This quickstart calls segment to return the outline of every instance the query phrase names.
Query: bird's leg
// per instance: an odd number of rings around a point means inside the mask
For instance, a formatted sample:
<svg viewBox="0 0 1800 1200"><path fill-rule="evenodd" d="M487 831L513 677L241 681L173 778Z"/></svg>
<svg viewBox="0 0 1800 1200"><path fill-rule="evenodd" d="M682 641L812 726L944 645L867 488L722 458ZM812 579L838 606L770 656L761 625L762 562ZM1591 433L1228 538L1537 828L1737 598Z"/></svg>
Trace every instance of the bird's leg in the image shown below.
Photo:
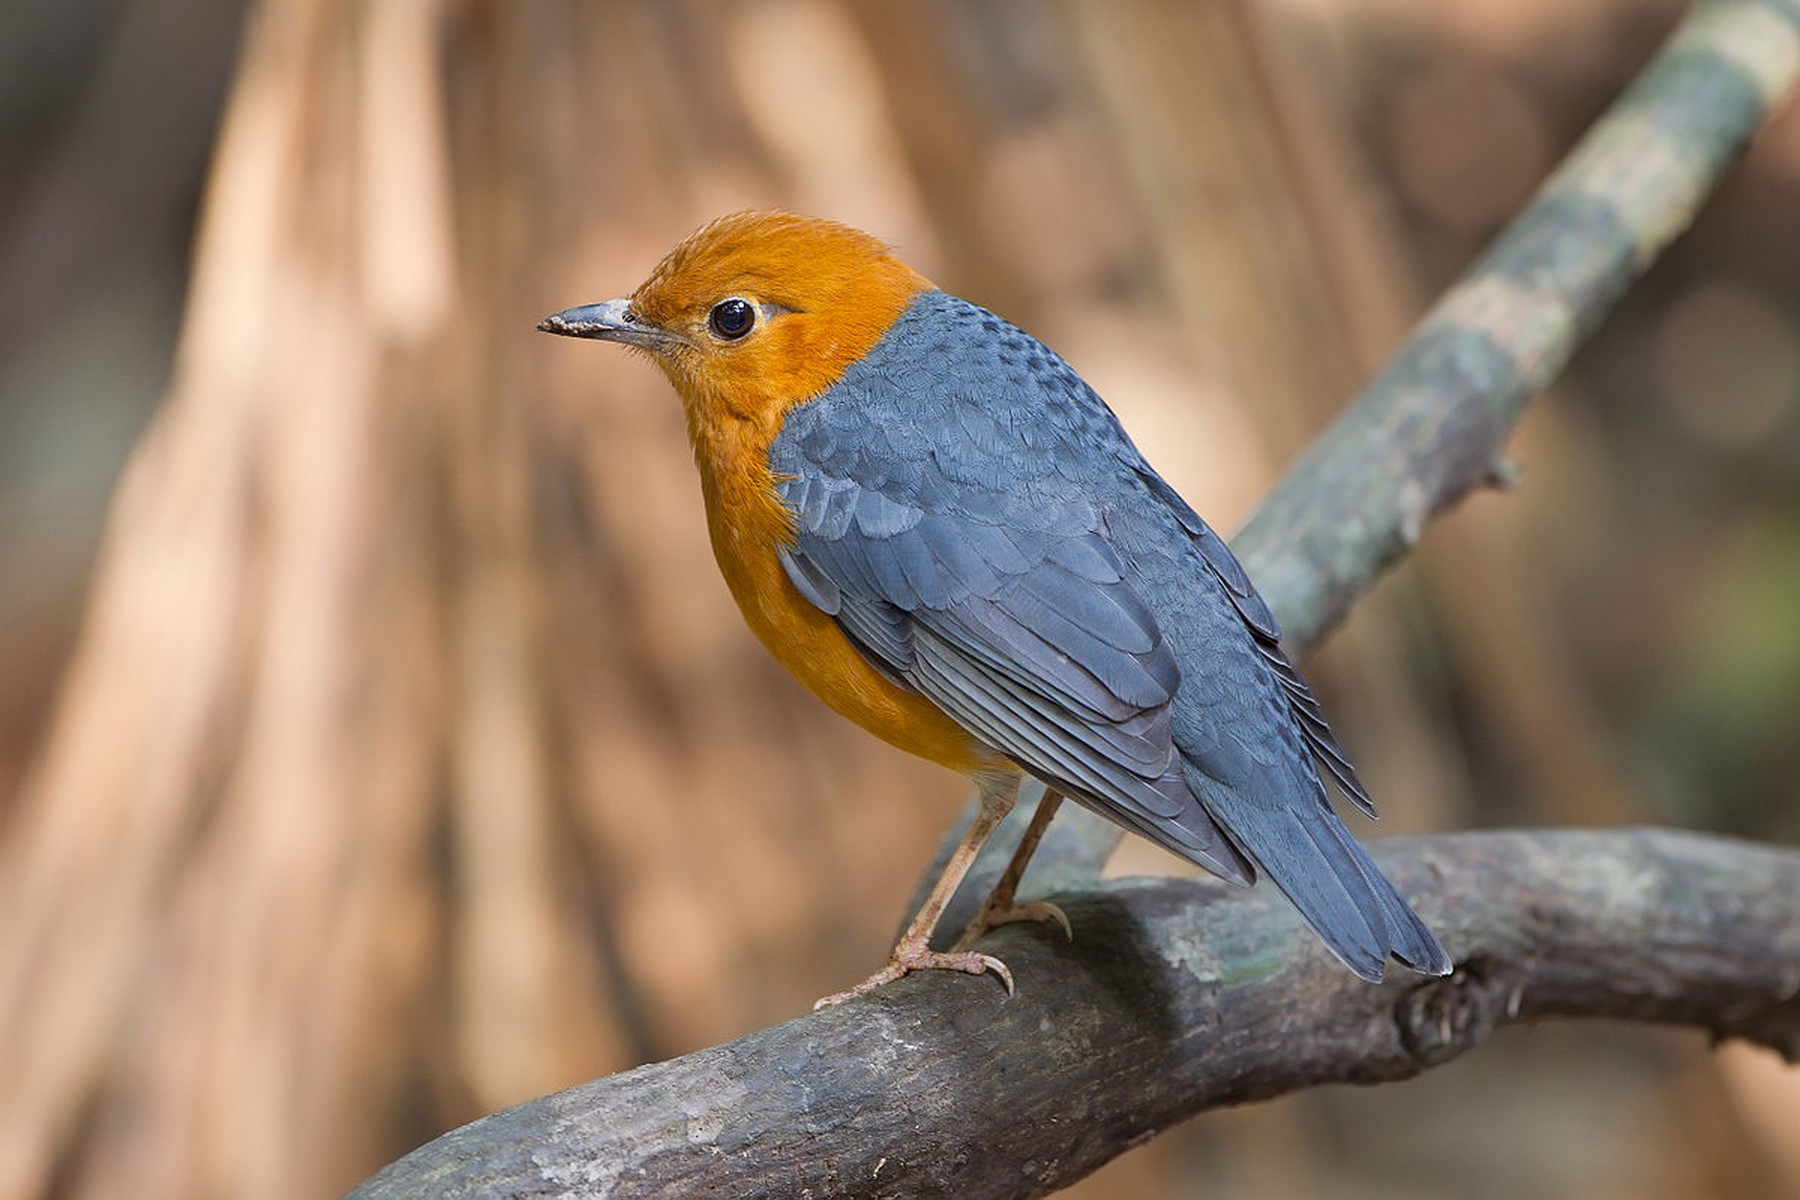
<svg viewBox="0 0 1800 1200"><path fill-rule="evenodd" d="M953 949L962 950L994 927L1018 921L1055 921L1072 941L1072 929L1067 917L1059 907L1047 901L1035 901L1020 905L1015 902L1016 892L1027 865L1042 839L1063 798L1056 788L1047 787L1010 861L976 916L965 929Z"/></svg>
<svg viewBox="0 0 1800 1200"><path fill-rule="evenodd" d="M978 782L981 797L978 811L928 896L897 943L888 965L852 989L817 1000L814 1010L836 1005L903 977L911 971L923 969L950 969L978 975L993 971L1005 985L1009 996L1014 989L1010 971L997 957L966 951L933 952L928 945L939 918L986 841L1013 807L1021 780L1017 774L1012 773Z"/></svg>

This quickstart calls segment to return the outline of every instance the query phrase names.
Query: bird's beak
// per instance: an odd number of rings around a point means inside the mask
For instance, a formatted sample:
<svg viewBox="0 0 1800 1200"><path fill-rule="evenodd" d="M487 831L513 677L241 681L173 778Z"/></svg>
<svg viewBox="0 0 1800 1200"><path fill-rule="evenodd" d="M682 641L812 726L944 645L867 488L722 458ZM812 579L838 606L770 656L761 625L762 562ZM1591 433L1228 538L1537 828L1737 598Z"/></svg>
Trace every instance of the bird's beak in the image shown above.
<svg viewBox="0 0 1800 1200"><path fill-rule="evenodd" d="M681 340L662 328L639 321L631 311L628 299L613 299L605 302L577 307L556 313L539 322L536 328L541 331L565 336L606 340L650 350L663 349Z"/></svg>

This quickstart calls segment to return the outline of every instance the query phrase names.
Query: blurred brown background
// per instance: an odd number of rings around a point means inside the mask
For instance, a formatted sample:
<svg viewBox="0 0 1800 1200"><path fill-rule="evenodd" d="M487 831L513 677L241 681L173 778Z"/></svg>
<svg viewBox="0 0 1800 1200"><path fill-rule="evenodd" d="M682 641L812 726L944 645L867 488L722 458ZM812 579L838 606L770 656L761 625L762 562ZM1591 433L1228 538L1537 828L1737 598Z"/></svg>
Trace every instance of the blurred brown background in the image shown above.
<svg viewBox="0 0 1800 1200"><path fill-rule="evenodd" d="M751 642L713 569L676 403L655 370L622 354L533 334L541 314L628 291L682 233L722 211L778 204L872 229L943 286L997 309L1057 346L1110 400L1154 462L1218 525L1229 529L1649 56L1681 12L1665 0L1311 0L656 3L12 0L0 25L0 1197L331 1195L435 1132L522 1098L772 1024L874 968L964 784L853 731L804 695ZM1516 440L1521 488L1454 514L1309 665L1393 831L1649 820L1792 843L1800 833L1800 120L1790 105L1667 259L1628 297ZM1768 1057L1644 1030L1569 1026L1509 1032L1476 1055L1401 1087L1328 1091L1193 1121L1074 1189L1079 1196L1687 1197L1800 1195L1800 1082ZM1172 870L1172 860L1132 843L1119 870Z"/></svg>

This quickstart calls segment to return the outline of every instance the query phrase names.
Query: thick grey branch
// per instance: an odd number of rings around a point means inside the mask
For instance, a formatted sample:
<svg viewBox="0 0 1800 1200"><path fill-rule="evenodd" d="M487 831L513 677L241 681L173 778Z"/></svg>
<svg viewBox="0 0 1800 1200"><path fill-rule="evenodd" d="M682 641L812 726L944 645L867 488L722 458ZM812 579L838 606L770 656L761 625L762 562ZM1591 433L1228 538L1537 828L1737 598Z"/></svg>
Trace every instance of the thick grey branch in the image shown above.
<svg viewBox="0 0 1800 1200"><path fill-rule="evenodd" d="M1013 926L994 936L1020 987L1010 1000L993 980L926 972L858 1001L693 1054L579 1086L469 1124L390 1166L353 1193L365 1200L425 1196L1038 1196L1069 1183L1161 1129L1198 1112L1335 1081L1369 1083L1408 1077L1480 1043L1499 1025L1545 1017L1606 1017L1697 1026L1719 1037L1744 1037L1800 1058L1800 854L1671 831L1485 833L1378 842L1377 857L1462 964L1452 978L1429 981L1402 971L1381 987L1363 984L1335 963L1271 888L1242 892L1206 879L1122 879L1058 897L1076 927L1073 945L1051 929Z"/></svg>

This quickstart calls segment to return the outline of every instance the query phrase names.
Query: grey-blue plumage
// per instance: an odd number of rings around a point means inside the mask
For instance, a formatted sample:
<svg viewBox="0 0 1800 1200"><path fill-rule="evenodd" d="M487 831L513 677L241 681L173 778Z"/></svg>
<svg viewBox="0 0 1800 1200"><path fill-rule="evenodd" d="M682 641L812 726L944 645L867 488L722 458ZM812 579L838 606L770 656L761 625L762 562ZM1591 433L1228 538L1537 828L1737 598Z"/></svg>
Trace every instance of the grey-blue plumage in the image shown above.
<svg viewBox="0 0 1800 1200"><path fill-rule="evenodd" d="M1423 972L1446 973L1451 963L1434 937L1369 860L1331 808L1321 770L1366 814L1375 810L1305 683L1280 649L1278 625L1227 546L1147 463L1104 403L1054 351L986 310L936 291L922 294L877 345L830 389L791 410L769 453L778 493L794 515L796 542L781 557L789 577L887 676L927 697L991 747L1098 812L1239 884L1251 883L1259 869L1281 888L1330 948L1357 974L1376 980L1390 955Z"/></svg>

